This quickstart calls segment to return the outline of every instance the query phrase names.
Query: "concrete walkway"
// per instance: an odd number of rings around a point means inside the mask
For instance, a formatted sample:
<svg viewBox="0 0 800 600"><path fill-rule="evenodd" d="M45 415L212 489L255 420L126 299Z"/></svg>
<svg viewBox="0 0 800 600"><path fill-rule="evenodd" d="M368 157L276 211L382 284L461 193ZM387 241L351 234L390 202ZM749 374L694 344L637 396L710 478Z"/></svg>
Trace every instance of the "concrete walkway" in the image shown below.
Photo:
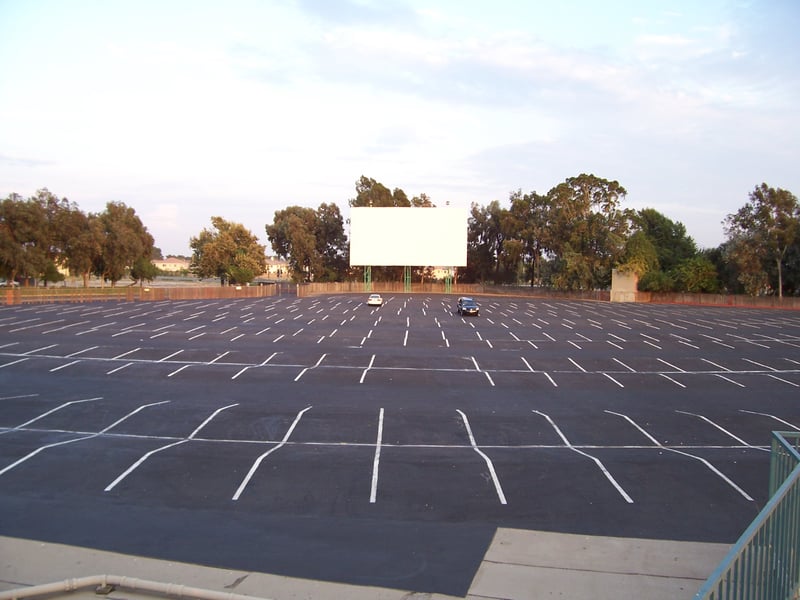
<svg viewBox="0 0 800 600"><path fill-rule="evenodd" d="M714 570L729 549L729 545L599 537L506 529L498 529L466 597L473 600L604 599L643 598L650 600L670 600L691 599L707 576ZM452 600L450 596L297 579L267 574L217 569L129 556L94 550L4 537L0 537L0 599L9 590L93 575L109 574L275 600L409 600L413 599ZM149 596L127 589L118 589L107 596L111 599L138 600ZM92 588L50 597L78 600L97 598Z"/></svg>

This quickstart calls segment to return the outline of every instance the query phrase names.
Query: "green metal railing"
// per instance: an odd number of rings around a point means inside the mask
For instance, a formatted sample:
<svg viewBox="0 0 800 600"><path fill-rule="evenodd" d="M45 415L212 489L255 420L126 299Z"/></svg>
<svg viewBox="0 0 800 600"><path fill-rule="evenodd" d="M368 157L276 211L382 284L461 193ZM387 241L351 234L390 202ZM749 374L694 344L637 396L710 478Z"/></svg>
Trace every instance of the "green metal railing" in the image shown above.
<svg viewBox="0 0 800 600"><path fill-rule="evenodd" d="M800 432L773 432L771 456L769 501L733 547L720 565L696 594L695 600L797 600L800 596Z"/></svg>

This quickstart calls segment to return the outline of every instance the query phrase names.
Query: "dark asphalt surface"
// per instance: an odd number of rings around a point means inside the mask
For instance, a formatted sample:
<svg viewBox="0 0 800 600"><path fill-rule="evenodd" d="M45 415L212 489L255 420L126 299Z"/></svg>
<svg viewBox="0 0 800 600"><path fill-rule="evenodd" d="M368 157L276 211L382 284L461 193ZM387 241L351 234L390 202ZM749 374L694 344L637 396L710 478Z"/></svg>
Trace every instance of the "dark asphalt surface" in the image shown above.
<svg viewBox="0 0 800 600"><path fill-rule="evenodd" d="M767 500L770 431L800 429L800 314L782 311L568 302L518 298L479 297L480 318L454 315L455 296L389 294L380 310L365 306L366 294L298 299L290 296L235 300L0 307L0 534L206 565L463 596L497 526L587 534L717 542L734 542Z"/></svg>

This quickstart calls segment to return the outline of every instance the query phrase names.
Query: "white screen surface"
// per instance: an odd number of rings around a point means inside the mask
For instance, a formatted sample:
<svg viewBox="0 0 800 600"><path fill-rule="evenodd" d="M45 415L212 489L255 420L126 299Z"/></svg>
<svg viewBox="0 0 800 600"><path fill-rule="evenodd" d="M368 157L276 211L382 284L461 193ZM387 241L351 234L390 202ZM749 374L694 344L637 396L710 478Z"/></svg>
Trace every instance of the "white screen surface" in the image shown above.
<svg viewBox="0 0 800 600"><path fill-rule="evenodd" d="M351 207L350 212L350 266L444 266L449 267L466 266L467 250L467 210L454 207L420 208L393 207Z"/></svg>

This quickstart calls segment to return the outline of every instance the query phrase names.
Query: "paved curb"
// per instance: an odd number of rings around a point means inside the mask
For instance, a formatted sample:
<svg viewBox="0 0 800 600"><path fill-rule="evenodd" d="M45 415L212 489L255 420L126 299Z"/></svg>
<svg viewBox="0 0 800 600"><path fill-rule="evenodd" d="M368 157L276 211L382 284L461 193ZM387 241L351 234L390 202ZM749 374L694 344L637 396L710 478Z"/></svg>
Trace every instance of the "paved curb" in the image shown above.
<svg viewBox="0 0 800 600"><path fill-rule="evenodd" d="M592 599L647 598L651 600L691 599L702 583L728 551L729 545L587 536L500 528L497 532L472 583L467 599L476 600L536 600L542 598ZM452 596L297 579L275 575L212 568L125 555L77 547L0 536L0 590L8 590L92 575L111 574L275 600L331 600L345 598L352 600L449 600ZM152 597L139 592L121 589L107 595L109 599L131 600ZM97 597L92 589L51 596L82 600Z"/></svg>

